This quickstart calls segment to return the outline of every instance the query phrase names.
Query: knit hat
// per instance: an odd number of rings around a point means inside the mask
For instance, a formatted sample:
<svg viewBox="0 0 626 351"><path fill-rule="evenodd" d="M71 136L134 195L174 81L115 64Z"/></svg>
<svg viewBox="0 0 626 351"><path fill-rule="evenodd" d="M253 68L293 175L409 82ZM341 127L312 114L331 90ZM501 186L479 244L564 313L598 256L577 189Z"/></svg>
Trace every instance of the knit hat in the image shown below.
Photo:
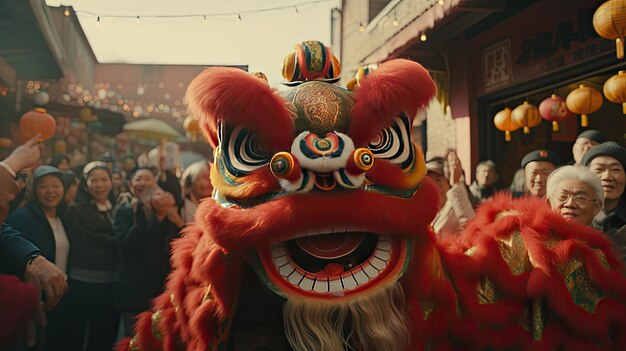
<svg viewBox="0 0 626 351"><path fill-rule="evenodd" d="M593 159L599 156L609 156L614 158L618 160L626 170L626 149L617 143L612 141L609 141L595 146L590 149L584 155L581 161L582 165L588 166Z"/></svg>
<svg viewBox="0 0 626 351"><path fill-rule="evenodd" d="M524 168L528 163L538 161L547 162L551 163L556 167L558 167L560 163L560 160L557 154L552 151L545 149L538 149L540 150L533 151L529 153L524 156L521 162L521 167Z"/></svg>
<svg viewBox="0 0 626 351"><path fill-rule="evenodd" d="M603 143L607 141L606 137L599 131L597 130L588 130L581 132L577 137L577 139L583 138L587 138L591 140L595 141L599 143Z"/></svg>

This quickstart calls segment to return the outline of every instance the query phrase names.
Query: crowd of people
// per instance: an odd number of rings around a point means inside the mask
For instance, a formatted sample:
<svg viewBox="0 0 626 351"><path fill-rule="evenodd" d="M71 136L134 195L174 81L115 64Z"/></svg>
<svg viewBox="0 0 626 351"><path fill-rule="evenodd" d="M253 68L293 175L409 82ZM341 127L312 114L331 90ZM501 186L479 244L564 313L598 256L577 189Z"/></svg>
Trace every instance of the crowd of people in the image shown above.
<svg viewBox="0 0 626 351"><path fill-rule="evenodd" d="M13 341L9 350L111 350L119 336L131 336L135 317L150 307L151 300L162 292L170 267L170 243L180 235L181 228L193 220L196 207L202 199L211 196L210 165L206 160L188 166L179 178L173 170L148 167L129 167L127 162L117 162L109 157L73 169L69 156L62 154L53 155L48 164L35 166L41 157L36 137L17 148L0 165L0 219L3 224L0 239L0 274L0 286L10 285L12 289L0 289L1 297L15 309L0 318L12 318L12 325L28 325L26 338ZM535 150L524 156L511 186L507 188L501 185L496 164L488 160L479 163L475 170L475 180L468 187L460 160L454 151L427 161L427 176L437 184L440 194L439 212L431 225L440 237L452 238L473 218L480 203L506 191L514 197L531 196L545 198L548 205L564 217L592 227L607 235L626 260L626 205L624 199L626 179L626 148L608 140L597 130L588 130L579 135L572 149L572 161L563 165L555 153L546 149ZM18 332L10 328L0 328L0 345L6 345ZM29 298L44 301L39 313L25 307Z"/></svg>
<svg viewBox="0 0 626 351"><path fill-rule="evenodd" d="M170 244L186 223L193 220L195 210L201 199L211 196L212 189L209 177L209 163L204 160L191 165L178 177L175 171L152 167L138 167L122 169L121 164L107 156L74 169L69 156L62 154L53 155L48 164L36 166L40 157L40 147L35 138L15 149L0 165L0 219L3 223L0 242L0 287L1 292L10 291L16 301L13 311L7 311L5 318L12 319L10 325L27 325L25 338L13 338L21 333L12 329L0 331L0 346L9 345L8 350L111 350L120 337L131 336L136 315L150 308L151 300L162 292L170 267ZM29 298L46 302L38 312L27 308ZM18 278L33 284L22 284ZM4 304L9 296L2 296Z"/></svg>
<svg viewBox="0 0 626 351"><path fill-rule="evenodd" d="M541 149L530 152L521 159L520 168L516 173L510 187L506 188L500 185L495 162L488 160L481 162L476 166L475 181L466 187L459 158L454 151L449 152L446 158L436 157L427 161L427 176L434 180L440 190L441 199L439 212L433 223L433 229L441 237L454 237L475 215L474 210L480 203L500 192L510 193L512 197L529 196L545 198L550 207L566 218L591 226L605 234L614 243L615 247L622 255L622 259L626 261L626 197L625 193L626 175L626 149L616 142L608 141L599 130L587 130L579 134L572 148L572 160L563 164L556 153L547 149Z"/></svg>

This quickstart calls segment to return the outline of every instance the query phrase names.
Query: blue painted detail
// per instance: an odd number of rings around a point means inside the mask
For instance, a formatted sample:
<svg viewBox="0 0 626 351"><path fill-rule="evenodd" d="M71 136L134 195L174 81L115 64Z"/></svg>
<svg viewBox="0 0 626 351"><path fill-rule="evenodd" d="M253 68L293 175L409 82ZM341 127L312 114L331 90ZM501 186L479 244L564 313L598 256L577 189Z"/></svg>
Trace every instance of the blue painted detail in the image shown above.
<svg viewBox="0 0 626 351"><path fill-rule="evenodd" d="M216 159L216 163L218 167L219 172L223 179L230 185L234 186L238 186L238 185L232 177L229 170L228 171L227 163L225 159L221 157L217 157Z"/></svg>
<svg viewBox="0 0 626 351"><path fill-rule="evenodd" d="M339 172L341 180L343 183L349 186L354 186L354 185L346 174L345 169L341 169L337 172Z"/></svg>

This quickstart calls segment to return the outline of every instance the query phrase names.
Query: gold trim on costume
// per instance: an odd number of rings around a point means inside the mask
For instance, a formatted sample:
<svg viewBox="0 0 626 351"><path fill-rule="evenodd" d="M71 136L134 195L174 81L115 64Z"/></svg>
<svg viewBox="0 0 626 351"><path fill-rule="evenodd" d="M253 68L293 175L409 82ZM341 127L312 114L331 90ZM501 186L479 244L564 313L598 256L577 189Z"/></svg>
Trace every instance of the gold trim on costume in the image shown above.
<svg viewBox="0 0 626 351"><path fill-rule="evenodd" d="M162 320L162 315L161 310L157 310L159 311L154 312L151 317L151 330L153 335L156 339L160 341L162 340L162 336L161 332L159 328L160 323Z"/></svg>
<svg viewBox="0 0 626 351"><path fill-rule="evenodd" d="M522 235L519 231L515 231L506 239L498 239L501 255L509 267L513 275L519 276L520 275L528 270L532 267Z"/></svg>
<svg viewBox="0 0 626 351"><path fill-rule="evenodd" d="M490 278L485 277L484 279L477 283L477 291L478 299L480 304L489 304L493 303L497 301L496 287L494 282Z"/></svg>

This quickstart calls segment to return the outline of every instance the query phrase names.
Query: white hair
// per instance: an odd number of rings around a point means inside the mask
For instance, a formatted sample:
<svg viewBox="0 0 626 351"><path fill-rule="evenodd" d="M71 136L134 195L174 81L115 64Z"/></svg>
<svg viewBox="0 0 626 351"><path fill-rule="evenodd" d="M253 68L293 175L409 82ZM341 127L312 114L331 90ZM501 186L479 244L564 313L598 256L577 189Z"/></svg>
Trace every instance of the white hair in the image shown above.
<svg viewBox="0 0 626 351"><path fill-rule="evenodd" d="M402 286L396 282L383 290L366 297L335 304L319 303L314 303L289 299L283 309L285 332L290 344L295 351L354 351L405 350L410 341L410 324L406 314L407 306Z"/></svg>
<svg viewBox="0 0 626 351"><path fill-rule="evenodd" d="M587 167L575 165L568 165L555 169L549 176L547 180L546 191L547 198L550 199L555 195L556 188L561 181L568 180L576 180L588 184L594 191L596 199L600 201L601 208L604 206L604 191L600 180L597 175L590 171Z"/></svg>

